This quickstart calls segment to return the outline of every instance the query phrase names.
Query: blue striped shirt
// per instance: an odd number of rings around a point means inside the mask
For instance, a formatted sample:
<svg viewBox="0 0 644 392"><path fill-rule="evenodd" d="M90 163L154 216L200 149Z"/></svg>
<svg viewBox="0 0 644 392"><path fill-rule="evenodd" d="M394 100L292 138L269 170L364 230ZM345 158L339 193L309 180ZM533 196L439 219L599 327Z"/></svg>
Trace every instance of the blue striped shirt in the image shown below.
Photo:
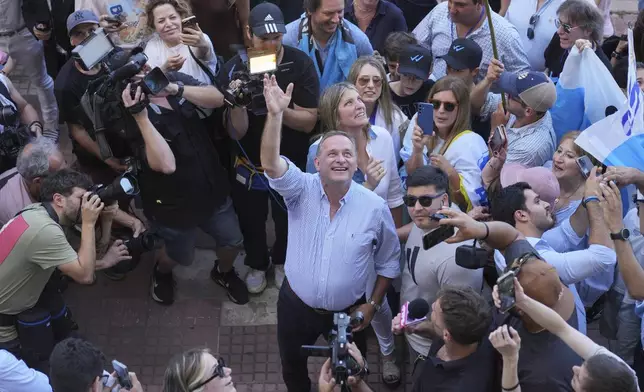
<svg viewBox="0 0 644 392"><path fill-rule="evenodd" d="M347 194L340 200L340 208L330 220L330 203L324 191L319 174L304 173L287 159L288 165L288 170L281 178L269 178L270 186L283 197L288 209L288 232L285 274L292 289L304 303L312 307L335 311L343 310L353 304L364 294L369 298L372 293L365 293L369 273L374 269L376 274L388 278L396 278L400 273L399 261L400 247L394 223L386 202L376 194L353 181Z"/></svg>

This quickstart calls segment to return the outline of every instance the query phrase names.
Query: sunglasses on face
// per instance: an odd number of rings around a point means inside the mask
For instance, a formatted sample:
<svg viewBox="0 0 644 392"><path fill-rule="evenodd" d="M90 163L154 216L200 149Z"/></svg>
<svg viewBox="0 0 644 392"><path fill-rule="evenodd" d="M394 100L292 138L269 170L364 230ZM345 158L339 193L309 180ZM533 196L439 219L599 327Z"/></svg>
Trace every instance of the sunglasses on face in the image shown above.
<svg viewBox="0 0 644 392"><path fill-rule="evenodd" d="M209 378L202 382L194 386L190 389L190 391L194 391L202 387L207 384L214 379L218 377L223 379L225 376L225 363L223 359L224 358L219 357L218 359L217 357L217 365L214 370L214 373Z"/></svg>
<svg viewBox="0 0 644 392"><path fill-rule="evenodd" d="M440 197L446 193L444 192L435 195L431 195L415 196L407 195L403 196L403 201L406 206L411 207L415 207L417 200L421 206L426 208L431 206L434 200Z"/></svg>
<svg viewBox="0 0 644 392"><path fill-rule="evenodd" d="M535 34L535 30L534 29L538 21L539 21L540 15L536 14L535 14L530 17L529 22L530 27L528 28L527 32L527 36L530 40L534 39Z"/></svg>
<svg viewBox="0 0 644 392"><path fill-rule="evenodd" d="M438 110L441 106L443 106L444 110L448 112L452 112L458 105L457 103L435 100L430 100L429 103L433 105L434 110Z"/></svg>
<svg viewBox="0 0 644 392"><path fill-rule="evenodd" d="M370 81L371 81L375 87L380 87L382 84L382 79L379 77L374 77L364 76L359 78L358 78L357 82L358 86L363 87L369 86L368 85Z"/></svg>
<svg viewBox="0 0 644 392"><path fill-rule="evenodd" d="M559 19L556 19L555 22L555 26L558 30L559 27L562 27L564 32L566 33L570 33L573 29L580 27L578 26L573 26L569 24L563 22Z"/></svg>

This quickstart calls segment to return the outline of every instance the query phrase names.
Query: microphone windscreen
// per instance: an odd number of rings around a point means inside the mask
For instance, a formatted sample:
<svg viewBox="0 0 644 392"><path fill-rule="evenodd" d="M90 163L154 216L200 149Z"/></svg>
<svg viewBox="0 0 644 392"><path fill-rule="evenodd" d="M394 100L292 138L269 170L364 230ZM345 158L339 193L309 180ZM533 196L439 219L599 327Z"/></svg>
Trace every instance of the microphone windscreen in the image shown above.
<svg viewBox="0 0 644 392"><path fill-rule="evenodd" d="M419 319L425 317L429 312L430 308L428 302L421 298L417 298L409 303L408 308L409 319Z"/></svg>

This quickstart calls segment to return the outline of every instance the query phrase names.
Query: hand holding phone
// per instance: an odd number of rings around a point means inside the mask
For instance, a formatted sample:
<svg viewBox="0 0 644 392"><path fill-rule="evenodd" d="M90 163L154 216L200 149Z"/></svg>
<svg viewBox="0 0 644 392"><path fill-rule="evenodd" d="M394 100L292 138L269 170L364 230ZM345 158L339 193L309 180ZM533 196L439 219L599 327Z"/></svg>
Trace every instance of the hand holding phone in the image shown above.
<svg viewBox="0 0 644 392"><path fill-rule="evenodd" d="M505 313L516 305L515 290L514 285L515 271L509 271L497 278L497 287L500 304L499 310L503 313Z"/></svg>
<svg viewBox="0 0 644 392"><path fill-rule="evenodd" d="M576 159L576 161L578 166L583 177L586 179L588 178L594 165L593 164L589 157L585 155L584 155Z"/></svg>
<svg viewBox="0 0 644 392"><path fill-rule="evenodd" d="M506 130L504 125L498 125L494 130L490 139L489 144L490 149L492 152L496 152L500 151L504 146L505 148L507 141L507 135Z"/></svg>
<svg viewBox="0 0 644 392"><path fill-rule="evenodd" d="M417 122L418 126L423 130L423 135L432 135L434 126L433 117L434 108L432 104L424 102L420 102L418 107Z"/></svg>
<svg viewBox="0 0 644 392"><path fill-rule="evenodd" d="M112 360L112 364L117 376L118 381L120 386L128 390L132 389L133 385L128 371L128 367L116 360Z"/></svg>
<svg viewBox="0 0 644 392"><path fill-rule="evenodd" d="M187 27L193 28L196 26L197 22L196 16L189 16L189 17L182 19L182 28L184 29Z"/></svg>

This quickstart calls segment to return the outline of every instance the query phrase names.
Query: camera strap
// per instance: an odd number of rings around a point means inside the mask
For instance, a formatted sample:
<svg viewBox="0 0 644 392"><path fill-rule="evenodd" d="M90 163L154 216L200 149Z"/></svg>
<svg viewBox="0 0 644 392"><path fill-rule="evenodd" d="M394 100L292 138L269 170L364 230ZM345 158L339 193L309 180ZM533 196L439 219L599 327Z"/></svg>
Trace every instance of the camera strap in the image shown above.
<svg viewBox="0 0 644 392"><path fill-rule="evenodd" d="M59 222L59 218L53 207L50 203L39 203L47 212L51 219L58 224L60 224ZM37 204L36 206L30 206L21 210L14 215L18 216L27 211L37 208Z"/></svg>

